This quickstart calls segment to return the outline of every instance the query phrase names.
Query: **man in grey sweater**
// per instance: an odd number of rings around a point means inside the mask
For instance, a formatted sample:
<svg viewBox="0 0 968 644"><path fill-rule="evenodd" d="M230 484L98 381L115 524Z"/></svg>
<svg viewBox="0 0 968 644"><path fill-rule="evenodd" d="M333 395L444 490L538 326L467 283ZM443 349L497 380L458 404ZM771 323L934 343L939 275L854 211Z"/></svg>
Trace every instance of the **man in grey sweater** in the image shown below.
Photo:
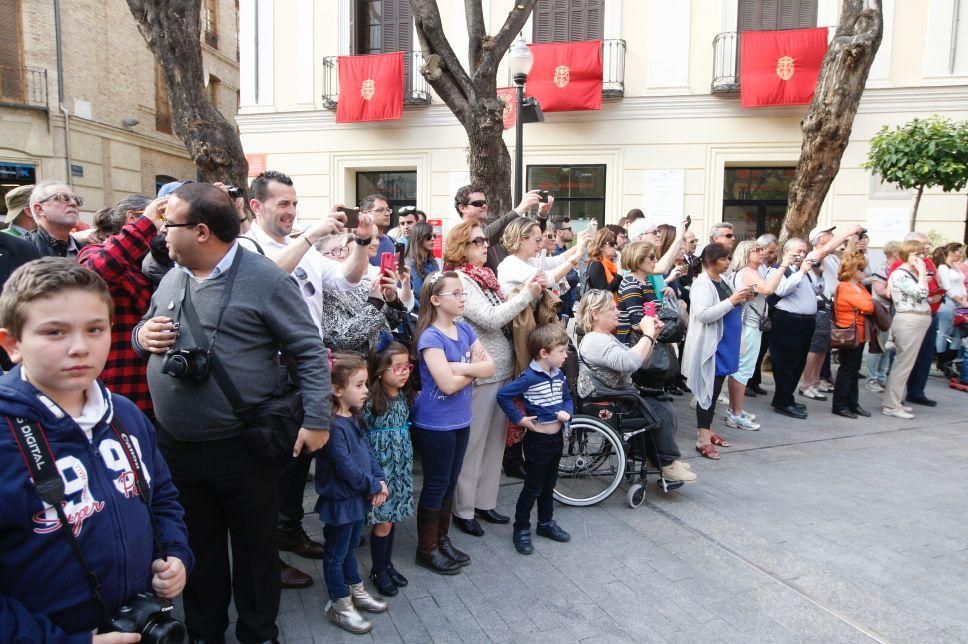
<svg viewBox="0 0 968 644"><path fill-rule="evenodd" d="M486 197L482 187L472 184L460 188L455 195L455 208L461 219L472 219L479 222L483 229L489 245L486 266L496 273L498 265L509 254L500 241L505 229L515 219L528 215L533 207L539 204L537 220L542 233L545 229L548 215L555 199L549 195L547 202L541 203L539 190L532 190L526 193L517 207L506 214L489 222L490 213Z"/></svg>
<svg viewBox="0 0 968 644"><path fill-rule="evenodd" d="M279 463L248 451L241 437L242 424L212 375L201 381L174 377L162 372L167 351L195 347L211 350L227 371L246 405L268 401L280 383L280 350L296 362L305 416L293 453L318 451L328 439L331 403L330 378L314 324L293 279L271 261L238 246L239 220L229 196L211 184L194 183L181 187L171 195L163 214L169 252L176 265L162 280L141 323L133 330L134 349L149 356L148 382L159 423L159 444L177 485L197 563L188 580L184 596L186 622L191 640L222 641L229 622L227 610L233 587L239 615L235 633L241 642L276 640L280 585L276 540ZM183 303L190 298L206 337L193 338L183 312ZM228 537L232 538L234 579L229 579Z"/></svg>

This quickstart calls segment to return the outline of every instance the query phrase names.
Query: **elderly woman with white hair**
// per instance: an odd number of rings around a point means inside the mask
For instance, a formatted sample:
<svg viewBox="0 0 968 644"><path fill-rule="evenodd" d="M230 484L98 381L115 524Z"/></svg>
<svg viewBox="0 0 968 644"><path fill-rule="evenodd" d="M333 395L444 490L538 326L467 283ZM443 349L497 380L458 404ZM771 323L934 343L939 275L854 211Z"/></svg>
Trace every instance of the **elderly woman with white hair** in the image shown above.
<svg viewBox="0 0 968 644"><path fill-rule="evenodd" d="M645 316L639 322L637 330L641 333L640 339L631 347L623 344L614 334L619 324L619 312L611 292L593 289L586 293L580 302L577 313L577 322L586 332L578 348L579 370L577 393L584 398L609 394L601 388L628 391L635 394L661 421L660 426L653 430L654 441L644 441L646 456L654 466L661 468L662 477L669 481L693 482L698 478L681 459L681 453L676 442L677 421L672 406L665 402L642 397L630 378L651 356L657 335L661 331L662 323L656 318Z"/></svg>

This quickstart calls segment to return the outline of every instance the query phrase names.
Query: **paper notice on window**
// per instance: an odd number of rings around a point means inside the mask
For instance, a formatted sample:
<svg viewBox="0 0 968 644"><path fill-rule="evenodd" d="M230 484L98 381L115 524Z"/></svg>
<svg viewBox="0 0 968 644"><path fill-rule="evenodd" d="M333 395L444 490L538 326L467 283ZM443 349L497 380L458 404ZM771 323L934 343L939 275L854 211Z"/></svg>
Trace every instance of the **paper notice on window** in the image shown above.
<svg viewBox="0 0 968 644"><path fill-rule="evenodd" d="M870 247L883 247L887 241L901 241L909 231L911 208L867 208L867 222L866 226L870 240Z"/></svg>
<svg viewBox="0 0 968 644"><path fill-rule="evenodd" d="M683 220L684 186L684 170L644 170L644 196L642 208L648 221L657 224L666 224L677 225Z"/></svg>

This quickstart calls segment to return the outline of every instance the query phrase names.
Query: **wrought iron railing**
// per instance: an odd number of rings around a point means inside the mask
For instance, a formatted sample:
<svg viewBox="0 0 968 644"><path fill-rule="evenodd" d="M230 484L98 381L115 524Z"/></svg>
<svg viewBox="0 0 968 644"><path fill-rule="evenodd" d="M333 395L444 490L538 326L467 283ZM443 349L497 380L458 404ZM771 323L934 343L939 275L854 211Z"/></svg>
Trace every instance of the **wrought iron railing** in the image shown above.
<svg viewBox="0 0 968 644"><path fill-rule="evenodd" d="M714 55L713 62L713 75L711 89L712 93L731 93L739 90L739 48L739 32L724 32L716 35L713 42Z"/></svg>
<svg viewBox="0 0 968 644"><path fill-rule="evenodd" d="M48 109L47 70L43 68L16 66L0 64L0 103L42 108Z"/></svg>
<svg viewBox="0 0 968 644"><path fill-rule="evenodd" d="M602 93L604 97L624 97L625 62L627 45L625 39L609 39L602 41L603 85ZM509 69L508 74L507 86L515 85Z"/></svg>
<svg viewBox="0 0 968 644"><path fill-rule="evenodd" d="M404 52L404 105L428 105L431 101L429 84L420 71L423 61L421 50L410 50ZM328 109L335 109L338 102L339 91L338 56L328 56L323 59L323 92L322 97L324 106Z"/></svg>

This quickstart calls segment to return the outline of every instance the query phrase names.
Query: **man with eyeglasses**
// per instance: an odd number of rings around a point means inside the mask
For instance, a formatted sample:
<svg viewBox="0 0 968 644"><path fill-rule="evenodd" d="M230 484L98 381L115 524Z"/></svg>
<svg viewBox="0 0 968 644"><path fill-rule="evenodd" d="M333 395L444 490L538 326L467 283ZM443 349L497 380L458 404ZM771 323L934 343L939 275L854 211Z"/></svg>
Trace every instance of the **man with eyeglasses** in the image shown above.
<svg viewBox="0 0 968 644"><path fill-rule="evenodd" d="M79 209L83 204L83 199L75 194L70 186L58 180L45 180L36 185L30 195L30 211L37 224L37 228L25 234L23 239L33 244L40 256L55 256L76 259L80 250L84 245L70 234L77 226L79 219Z"/></svg>
<svg viewBox="0 0 968 644"><path fill-rule="evenodd" d="M240 220L230 197L212 184L194 183L179 187L169 198L162 216L169 252L177 266L164 276L141 323L133 331L132 345L148 359L148 382L158 422L158 442L180 494L192 549L201 554L184 590L184 607L189 639L222 642L229 623L228 607L233 595L238 614L236 637L243 642L268 642L280 636L276 621L280 600L280 574L277 535L280 463L247 447L246 430L215 376L203 372L199 378L184 377L166 360L169 349L207 351L219 362L246 405L260 406L278 393L281 352L295 363L305 416L293 449L295 454L316 452L328 441L331 410L330 378L317 330L293 280L276 265L239 246ZM199 324L190 323L192 308Z"/></svg>
<svg viewBox="0 0 968 644"><path fill-rule="evenodd" d="M370 235L368 226L362 234L357 228L358 243L354 245L353 255L342 263L323 256L314 246L321 238L341 232L345 215L335 210L295 239L290 237L295 219L298 200L291 178L279 171L267 170L256 177L251 184L249 205L256 218L248 233L278 266L294 276L321 340L322 331L323 290L349 290L358 285L367 269L367 247ZM278 541L280 550L289 551L306 558L322 559L324 546L309 537L302 526L304 490L311 463L307 454L286 462L279 476L279 492ZM303 588L312 585L313 577L279 559L282 588ZM361 226L367 218L361 215Z"/></svg>
<svg viewBox="0 0 968 644"><path fill-rule="evenodd" d="M378 227L380 234L377 254L368 260L371 265L379 267L382 253L395 253L395 242L387 233L391 223L392 210L386 197L380 194L372 194L365 197L361 206L361 212L370 216L372 222Z"/></svg>
<svg viewBox="0 0 968 644"><path fill-rule="evenodd" d="M547 202L541 203L541 196L537 189L527 192L518 206L499 218L492 219L484 189L479 185L470 184L460 188L455 195L455 208L461 219L470 218L480 223L489 245L486 266L496 273L498 265L509 254L501 242L501 238L507 226L516 219L528 215L533 207L538 205L537 218L540 229L543 233L555 198L549 194Z"/></svg>
<svg viewBox="0 0 968 644"><path fill-rule="evenodd" d="M710 243L719 243L723 245L731 252L735 248L736 240L735 228L733 224L726 222L721 222L712 226L710 233Z"/></svg>

